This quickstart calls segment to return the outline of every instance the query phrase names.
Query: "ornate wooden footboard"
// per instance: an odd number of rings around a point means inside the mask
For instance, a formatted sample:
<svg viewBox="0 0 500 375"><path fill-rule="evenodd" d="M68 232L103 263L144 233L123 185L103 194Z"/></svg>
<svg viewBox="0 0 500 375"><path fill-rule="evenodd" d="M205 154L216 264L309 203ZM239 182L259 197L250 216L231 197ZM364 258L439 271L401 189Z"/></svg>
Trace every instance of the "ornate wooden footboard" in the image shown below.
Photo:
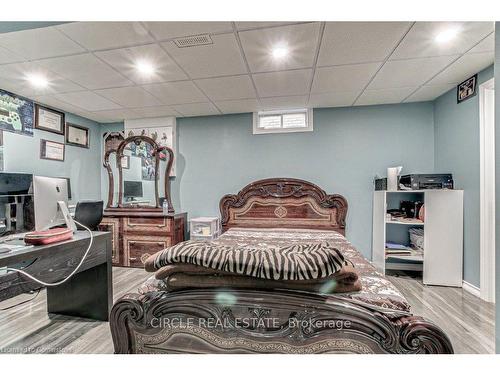
<svg viewBox="0 0 500 375"><path fill-rule="evenodd" d="M131 294L125 296L114 305L110 320L112 335L116 353L277 353L300 354L325 353L399 353L403 354L420 353L453 353L452 345L444 332L431 322L415 316L393 318L360 306L345 298L286 291L216 290L189 290L172 293L160 292L150 292L144 295Z"/></svg>

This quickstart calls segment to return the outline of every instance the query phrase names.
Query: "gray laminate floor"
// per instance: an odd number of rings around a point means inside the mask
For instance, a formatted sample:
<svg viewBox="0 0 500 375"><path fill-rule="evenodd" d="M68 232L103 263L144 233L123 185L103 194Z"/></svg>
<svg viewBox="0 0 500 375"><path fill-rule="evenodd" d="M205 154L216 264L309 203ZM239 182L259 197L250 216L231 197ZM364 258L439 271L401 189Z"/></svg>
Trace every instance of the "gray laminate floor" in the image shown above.
<svg viewBox="0 0 500 375"><path fill-rule="evenodd" d="M113 353L113 347L108 323L82 319L68 318L56 315L46 315L46 291L42 290L37 298L28 303L6 311L0 311L0 353ZM494 353L494 305L484 302L460 288L428 287L413 279L405 277L389 277L412 304L413 314L423 316L435 322L449 335L457 353ZM136 291L138 286L149 276L142 269L114 268L113 273L115 300L127 292ZM0 310L31 297L23 295L0 303Z"/></svg>

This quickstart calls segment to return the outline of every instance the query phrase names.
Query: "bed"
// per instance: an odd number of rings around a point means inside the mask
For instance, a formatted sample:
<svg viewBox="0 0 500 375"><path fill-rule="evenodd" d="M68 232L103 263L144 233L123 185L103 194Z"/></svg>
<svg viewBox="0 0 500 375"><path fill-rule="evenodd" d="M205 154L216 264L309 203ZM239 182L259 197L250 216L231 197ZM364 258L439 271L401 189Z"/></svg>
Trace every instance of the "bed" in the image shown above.
<svg viewBox="0 0 500 375"><path fill-rule="evenodd" d="M238 193L224 196L220 202L221 221L224 233L218 241L225 243L260 243L284 244L323 239L335 244L357 270L362 287L360 291L344 293L330 293L326 290L301 291L278 288L270 290L265 288L204 287L167 291L158 284L147 284L137 293L125 295L114 304L110 318L115 353L278 353L299 354L322 353L402 353L453 353L451 342L444 332L432 322L411 314L410 307L405 299L393 284L376 270L344 237L348 204L342 195L330 195L314 184L302 180L286 178L273 178L250 183Z"/></svg>

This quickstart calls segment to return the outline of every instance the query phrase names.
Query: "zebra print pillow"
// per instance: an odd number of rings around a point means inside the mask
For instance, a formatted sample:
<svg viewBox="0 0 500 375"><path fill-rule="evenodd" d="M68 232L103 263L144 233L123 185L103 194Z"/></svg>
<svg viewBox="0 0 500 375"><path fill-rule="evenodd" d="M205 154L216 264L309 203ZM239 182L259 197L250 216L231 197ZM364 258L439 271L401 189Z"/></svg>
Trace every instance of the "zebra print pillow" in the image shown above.
<svg viewBox="0 0 500 375"><path fill-rule="evenodd" d="M307 280L327 277L341 270L347 263L340 251L327 242L295 244L287 246L274 246L264 244L258 247L252 246L224 245L206 241L185 241L154 255L153 265L156 270L167 265L179 263L187 263L236 274L272 280Z"/></svg>

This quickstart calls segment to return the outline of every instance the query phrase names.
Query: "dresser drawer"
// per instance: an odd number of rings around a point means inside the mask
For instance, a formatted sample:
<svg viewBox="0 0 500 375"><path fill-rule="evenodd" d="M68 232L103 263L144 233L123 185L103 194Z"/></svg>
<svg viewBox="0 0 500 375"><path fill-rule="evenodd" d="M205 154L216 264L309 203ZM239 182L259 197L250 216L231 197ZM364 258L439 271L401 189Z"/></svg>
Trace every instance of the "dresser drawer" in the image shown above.
<svg viewBox="0 0 500 375"><path fill-rule="evenodd" d="M135 236L130 236L130 235L123 238L124 251L127 256L129 265L133 267L140 267L142 268L145 261L149 256L170 246L172 242L171 237Z"/></svg>
<svg viewBox="0 0 500 375"><path fill-rule="evenodd" d="M123 220L123 230L126 232L158 232L163 235L171 232L172 228L172 219L163 217L125 217Z"/></svg>
<svg viewBox="0 0 500 375"><path fill-rule="evenodd" d="M98 227L98 231L107 231L112 233L112 265L121 265L120 253L119 248L120 250L120 245L119 241L120 235L119 236L120 219L116 218L104 217Z"/></svg>

